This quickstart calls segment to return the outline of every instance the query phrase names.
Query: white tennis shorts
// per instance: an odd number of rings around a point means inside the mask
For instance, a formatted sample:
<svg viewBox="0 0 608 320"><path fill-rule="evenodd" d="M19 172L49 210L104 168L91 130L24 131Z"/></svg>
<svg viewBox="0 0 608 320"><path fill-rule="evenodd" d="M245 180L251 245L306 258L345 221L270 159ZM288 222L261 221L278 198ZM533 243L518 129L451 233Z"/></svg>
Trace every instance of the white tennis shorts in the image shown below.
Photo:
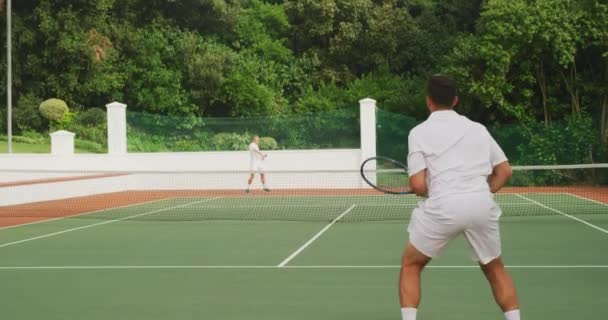
<svg viewBox="0 0 608 320"><path fill-rule="evenodd" d="M261 161L257 161L255 162L251 162L250 165L250 172L253 173L265 173L266 169L264 163Z"/></svg>
<svg viewBox="0 0 608 320"><path fill-rule="evenodd" d="M472 259L482 264L487 264L501 255L501 245L499 225L499 219L502 213L500 208L495 201L493 195L486 193L471 193L473 194L453 195L437 199L433 198L419 204L418 208L414 209L408 229L410 242L413 246L426 256L436 258L451 241L462 234L470 245Z"/></svg>

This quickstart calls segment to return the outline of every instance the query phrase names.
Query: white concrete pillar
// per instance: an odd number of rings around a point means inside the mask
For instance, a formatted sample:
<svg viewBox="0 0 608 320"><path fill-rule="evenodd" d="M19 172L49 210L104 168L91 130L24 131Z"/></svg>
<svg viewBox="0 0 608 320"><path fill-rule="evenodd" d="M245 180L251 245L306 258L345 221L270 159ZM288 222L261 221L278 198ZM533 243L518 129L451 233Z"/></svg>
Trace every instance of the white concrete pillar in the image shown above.
<svg viewBox="0 0 608 320"><path fill-rule="evenodd" d="M50 134L51 138L51 155L74 155L74 140L75 134L71 132L60 130Z"/></svg>
<svg viewBox="0 0 608 320"><path fill-rule="evenodd" d="M367 98L359 101L360 103L360 141L361 163L367 159L376 156L376 100ZM366 175L372 183L376 183L376 175L370 173ZM360 187L365 188L372 188L361 179L360 183ZM376 168L372 166L368 166L368 169L375 170Z"/></svg>
<svg viewBox="0 0 608 320"><path fill-rule="evenodd" d="M376 100L367 98L359 101L360 103L360 144L362 161L368 158L376 156Z"/></svg>
<svg viewBox="0 0 608 320"><path fill-rule="evenodd" d="M127 153L127 134L126 105L118 102L113 102L106 105L107 112L108 147L108 154L117 155L123 155Z"/></svg>

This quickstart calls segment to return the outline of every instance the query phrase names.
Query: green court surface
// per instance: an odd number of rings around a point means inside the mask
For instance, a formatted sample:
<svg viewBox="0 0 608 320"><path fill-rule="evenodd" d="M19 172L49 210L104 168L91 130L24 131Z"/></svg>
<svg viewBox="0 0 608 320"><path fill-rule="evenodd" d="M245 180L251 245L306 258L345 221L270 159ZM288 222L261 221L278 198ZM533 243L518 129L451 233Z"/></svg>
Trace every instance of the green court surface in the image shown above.
<svg viewBox="0 0 608 320"><path fill-rule="evenodd" d="M396 196L378 201L366 196L334 197L248 197L235 198L192 198L170 199L73 217L0 229L0 308L3 319L359 319L400 319L396 288L400 256L407 237L407 216L415 204L413 198ZM501 195L499 202L503 208L502 231L504 256L519 290L523 318L541 320L608 319L608 205L565 194ZM423 298L419 319L465 319L472 320L503 319L482 274L470 260L467 246L459 239L425 271L423 278Z"/></svg>

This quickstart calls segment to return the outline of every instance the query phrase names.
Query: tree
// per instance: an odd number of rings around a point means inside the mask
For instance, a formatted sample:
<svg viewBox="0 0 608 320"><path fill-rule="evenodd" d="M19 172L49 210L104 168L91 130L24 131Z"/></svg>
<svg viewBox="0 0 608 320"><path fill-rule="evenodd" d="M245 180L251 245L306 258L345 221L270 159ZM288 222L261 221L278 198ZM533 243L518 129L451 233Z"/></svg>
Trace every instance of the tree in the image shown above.
<svg viewBox="0 0 608 320"><path fill-rule="evenodd" d="M180 53L176 44L185 34L171 27L153 25L146 28L140 29L123 27L120 31L120 43L121 51L126 57L122 64L122 68L130 81L125 84L124 90L125 94L129 99L133 109L175 115L187 115L196 112L198 108L192 102L190 94L184 89L183 82L184 78L183 69L183 57Z"/></svg>
<svg viewBox="0 0 608 320"><path fill-rule="evenodd" d="M570 1L539 0L532 2L522 0L508 1L489 1L479 21L477 35L461 39L449 62L450 71L460 76L464 83L468 83L468 92L476 97L486 106L499 106L506 112L521 120L531 120L541 113L546 124L551 121L552 114L563 111L563 105L552 104L552 95L560 101L562 92L567 92L570 96L572 112L581 112L581 106L577 78L576 57L583 39L580 31L581 10ZM535 105L542 105L542 110L534 109Z"/></svg>
<svg viewBox="0 0 608 320"><path fill-rule="evenodd" d="M72 4L68 1L55 1L45 0L34 6L32 2L19 2L15 9L14 30L14 83L17 95L21 92L30 92L36 96L45 97L56 96L65 99L70 105L79 106L85 101L94 101L98 103L106 103L111 97L120 98L118 90L124 84L124 78L114 64L117 58L117 53L108 37L109 29L107 18L113 2L109 0Z"/></svg>
<svg viewBox="0 0 608 320"><path fill-rule="evenodd" d="M392 0L375 1L369 0L304 0L302 1L286 1L285 6L293 31L291 38L291 46L295 52L301 54L306 53L320 58L323 68L323 78L332 81L345 82L382 64L392 65L396 70L408 65L411 60L410 54L414 45L412 41L416 27L413 20L406 9L397 6L397 2Z"/></svg>

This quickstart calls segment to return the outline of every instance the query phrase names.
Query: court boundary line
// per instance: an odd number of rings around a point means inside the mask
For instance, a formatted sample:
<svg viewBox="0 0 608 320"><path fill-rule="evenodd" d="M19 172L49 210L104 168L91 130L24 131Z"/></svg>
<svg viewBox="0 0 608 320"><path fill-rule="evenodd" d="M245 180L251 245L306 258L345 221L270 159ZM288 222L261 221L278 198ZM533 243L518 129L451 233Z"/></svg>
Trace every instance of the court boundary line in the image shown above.
<svg viewBox="0 0 608 320"><path fill-rule="evenodd" d="M215 200L221 197L216 197L214 198L208 198L200 201L196 201L191 203L168 207L169 208L158 209L124 217L124 218L108 220L92 224L88 224L83 226L67 229L34 237L24 239L16 241L0 244L0 249L6 247L18 244L46 238L55 236L71 232L90 228L98 226L105 225L113 223L127 220L139 217L158 213L166 211L185 207L196 204Z"/></svg>
<svg viewBox="0 0 608 320"><path fill-rule="evenodd" d="M290 208L295 207L299 208L312 207L335 208L342 208L345 206L343 205L305 204L271 204L267 205L261 204L246 205L248 204L236 205L231 205L230 207L231 209L254 208L283 208L287 207ZM410 208L412 209L417 208L418 205L413 203L411 204L385 204L381 205L371 204L362 204L360 203L356 206L360 208L363 207L392 208ZM529 206L531 205L527 202L499 203L500 206ZM219 205L215 206L210 206L216 208L225 208L225 206ZM188 200L197 199L195 198L188 198ZM185 198L174 198L177 199L187 199Z"/></svg>
<svg viewBox="0 0 608 320"><path fill-rule="evenodd" d="M534 200L518 194L517 196L527 200L534 204L562 215L571 219L577 221L603 233L608 234L608 230L602 228L591 223L587 221L573 216L569 214L567 214L561 211L548 206Z"/></svg>
<svg viewBox="0 0 608 320"><path fill-rule="evenodd" d="M343 217L353 210L356 206L356 204L352 204L349 208L334 219L316 234L285 259L276 266L281 268L284 267L292 260L303 251L311 244L322 235L338 221Z"/></svg>
<svg viewBox="0 0 608 320"><path fill-rule="evenodd" d="M20 224L8 226L0 227L0 231L19 227L32 225L49 222L71 218L75 218L85 216L96 213L100 213L105 211L109 211L128 208L133 207L140 205L144 205L149 204L175 199L174 197L167 197L167 198L152 200L139 203L128 204L126 205L115 207L84 212L79 214L65 216L35 221L27 223Z"/></svg>
<svg viewBox="0 0 608 320"><path fill-rule="evenodd" d="M277 269L400 269L401 265L287 265L282 267L277 265L91 265L89 266L66 265L62 266L0 266L0 271L7 270L165 270L226 269L268 269L272 270ZM506 268L513 269L608 269L608 265L507 265ZM431 265L424 268L433 269L479 269L478 265Z"/></svg>
<svg viewBox="0 0 608 320"><path fill-rule="evenodd" d="M567 193L563 193L566 195L582 200L590 202L604 206L608 206L608 203L604 203L596 200L584 197L575 194Z"/></svg>

